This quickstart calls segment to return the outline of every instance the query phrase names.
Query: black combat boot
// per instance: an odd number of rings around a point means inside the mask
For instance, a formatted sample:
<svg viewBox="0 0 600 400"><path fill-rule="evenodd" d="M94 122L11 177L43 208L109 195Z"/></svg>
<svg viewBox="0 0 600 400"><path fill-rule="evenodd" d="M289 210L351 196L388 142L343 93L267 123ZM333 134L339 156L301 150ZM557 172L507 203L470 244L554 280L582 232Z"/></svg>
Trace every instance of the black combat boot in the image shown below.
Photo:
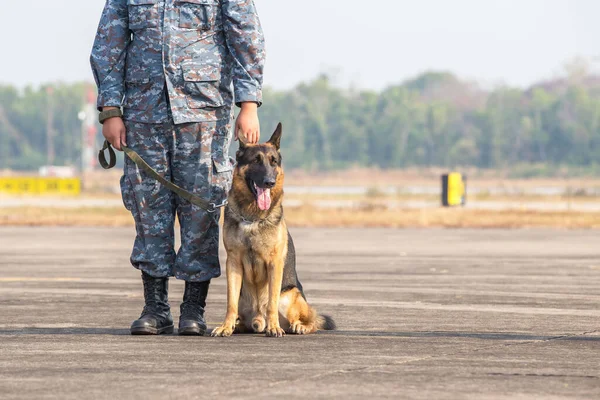
<svg viewBox="0 0 600 400"><path fill-rule="evenodd" d="M179 335L204 335L207 329L204 317L204 310L210 281L202 282L187 282L186 280L183 301L180 307L181 313L179 323Z"/></svg>
<svg viewBox="0 0 600 400"><path fill-rule="evenodd" d="M174 329L173 321L168 300L168 278L155 278L143 272L142 276L144 288L145 305L142 313L139 319L133 322L130 329L132 335L152 335L172 333Z"/></svg>

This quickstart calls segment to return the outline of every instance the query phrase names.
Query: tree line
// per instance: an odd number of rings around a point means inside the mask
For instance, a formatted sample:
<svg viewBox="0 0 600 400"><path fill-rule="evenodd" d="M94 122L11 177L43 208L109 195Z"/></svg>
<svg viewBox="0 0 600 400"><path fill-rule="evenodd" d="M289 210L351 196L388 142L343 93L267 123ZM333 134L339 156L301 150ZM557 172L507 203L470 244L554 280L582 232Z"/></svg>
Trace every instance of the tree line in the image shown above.
<svg viewBox="0 0 600 400"><path fill-rule="evenodd" d="M279 121L284 123L284 136L282 143L286 168L295 168L327 170L354 167L398 168L440 166L449 168L463 166L506 169L519 165L543 166L540 173L548 172L550 167L566 166L584 168L595 171L600 165L600 76L580 72L534 85L526 89L507 87L485 89L474 83L462 80L450 73L427 72L400 84L390 86L380 91L339 88L331 83L331 79L324 75L288 90L264 89L264 105L259 109L263 139L269 135ZM20 90L9 85L0 85L0 169L32 170L47 163L47 137L48 117L51 121L56 165L78 165L81 141L81 124L77 116L83 106L87 83L72 84L54 84Z"/></svg>

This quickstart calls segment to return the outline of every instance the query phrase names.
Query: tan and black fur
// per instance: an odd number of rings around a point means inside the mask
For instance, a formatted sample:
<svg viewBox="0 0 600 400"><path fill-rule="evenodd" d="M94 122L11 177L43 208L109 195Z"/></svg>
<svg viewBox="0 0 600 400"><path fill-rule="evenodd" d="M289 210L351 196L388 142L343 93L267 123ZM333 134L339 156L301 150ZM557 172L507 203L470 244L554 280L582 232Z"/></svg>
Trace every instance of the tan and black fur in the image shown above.
<svg viewBox="0 0 600 400"><path fill-rule="evenodd" d="M265 144L250 145L240 142L240 148L236 154L237 164L229 197L229 203L225 210L223 235L227 256L226 268L227 282L227 313L223 324L213 330L212 336L229 336L235 332L264 332L267 336L282 337L285 333L306 334L322 329L335 329L335 324L330 317L319 315L307 302L295 269L295 249L284 219L282 206L284 175L281 165L280 142L283 127L279 124L271 139ZM271 204L267 210L261 210L258 205L257 187L270 189Z"/></svg>

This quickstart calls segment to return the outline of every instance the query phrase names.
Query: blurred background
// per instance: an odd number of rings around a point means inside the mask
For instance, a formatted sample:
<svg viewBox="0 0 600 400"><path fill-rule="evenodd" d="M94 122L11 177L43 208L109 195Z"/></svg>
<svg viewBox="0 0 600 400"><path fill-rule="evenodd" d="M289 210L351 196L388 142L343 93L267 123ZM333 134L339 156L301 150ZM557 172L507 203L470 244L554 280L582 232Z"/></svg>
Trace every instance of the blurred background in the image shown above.
<svg viewBox="0 0 600 400"><path fill-rule="evenodd" d="M279 120L284 124L283 151L286 171L287 217L292 225L319 226L388 226L519 227L529 226L600 227L600 51L598 47L600 3L593 0L533 0L523 1L441 0L405 1L307 0L303 1L255 0L266 36L268 53L263 106L260 111L263 138L268 137ZM104 0L30 0L25 10L15 2L4 5L0 25L4 56L0 68L0 224L131 225L132 219L120 203L118 183L120 170L100 171L95 158L102 141L95 108L95 89L88 59ZM454 170L467 177L466 207L441 209L441 175Z"/></svg>

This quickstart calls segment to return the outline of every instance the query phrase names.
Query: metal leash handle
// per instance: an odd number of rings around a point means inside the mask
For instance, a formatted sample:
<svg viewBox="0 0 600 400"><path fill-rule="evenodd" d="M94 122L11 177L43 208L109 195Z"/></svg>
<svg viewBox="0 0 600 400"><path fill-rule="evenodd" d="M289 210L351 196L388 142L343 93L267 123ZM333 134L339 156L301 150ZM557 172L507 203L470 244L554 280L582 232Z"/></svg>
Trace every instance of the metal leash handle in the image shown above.
<svg viewBox="0 0 600 400"><path fill-rule="evenodd" d="M138 167L146 172L150 176L158 181L180 197L201 208L210 213L216 212L219 208L223 207L228 203L225 201L219 205L205 200L191 193L176 185L172 182L166 179L144 161L139 154L126 146L122 145L122 148L124 152ZM114 150L109 142L106 139L102 148L99 152L98 157L100 165L105 169L109 169L115 166L116 162L116 155ZM109 153L109 161L107 162L105 155L107 149Z"/></svg>

